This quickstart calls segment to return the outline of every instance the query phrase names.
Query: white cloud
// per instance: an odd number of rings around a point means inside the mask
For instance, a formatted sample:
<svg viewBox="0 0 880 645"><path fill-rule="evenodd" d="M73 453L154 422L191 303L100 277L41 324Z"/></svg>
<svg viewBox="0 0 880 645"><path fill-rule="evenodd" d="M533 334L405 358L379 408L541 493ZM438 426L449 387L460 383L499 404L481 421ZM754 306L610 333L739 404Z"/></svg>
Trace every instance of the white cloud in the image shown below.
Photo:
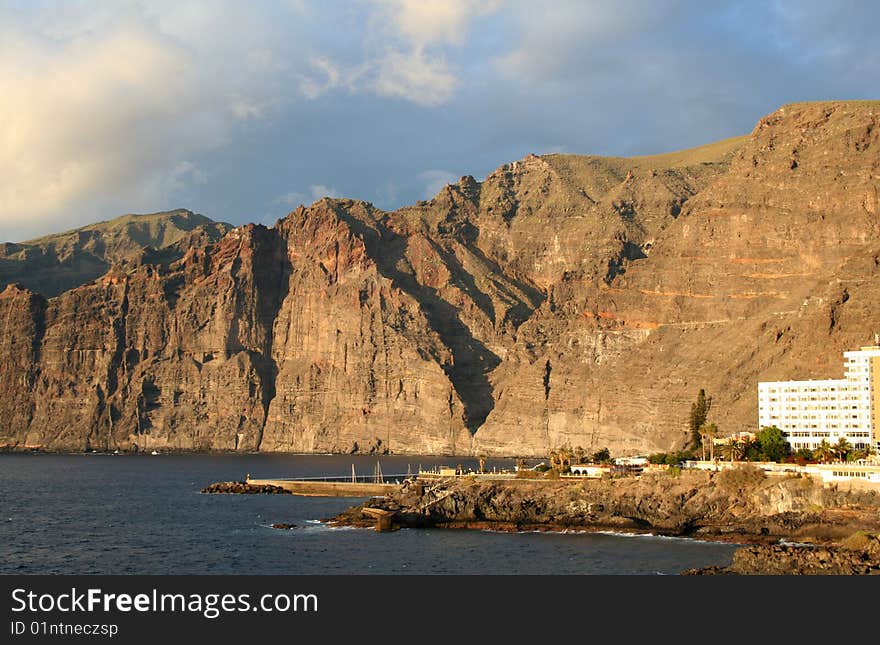
<svg viewBox="0 0 880 645"><path fill-rule="evenodd" d="M193 166L192 157L227 144L239 122L264 118L284 96L278 79L287 73L289 62L277 63L271 45L278 42L270 26L253 24L256 19L239 10L236 2L152 3L123 2L94 6L76 2L41 11L5 9L0 16L0 165L0 239L17 238L120 212L155 210L172 206L184 187L205 182L204 171ZM259 34L230 38L236 30L259 26Z"/></svg>
<svg viewBox="0 0 880 645"><path fill-rule="evenodd" d="M311 184L306 191L292 191L279 196L273 200L271 206L262 218L261 223L267 226L272 226L278 220L299 206L313 203L324 197L338 198L342 195L334 188L321 184Z"/></svg>
<svg viewBox="0 0 880 645"><path fill-rule="evenodd" d="M341 197L340 193L334 188L325 185L320 184L316 185L310 185L309 192L314 202L324 197L337 198Z"/></svg>
<svg viewBox="0 0 880 645"><path fill-rule="evenodd" d="M256 209L266 212L313 201L339 185L351 196L373 196L387 208L432 195L455 176L437 168L486 170L530 151L562 150L618 154L654 152L748 131L760 115L789 100L871 96L880 61L874 33L879 13L875 2L848 3L846 12L822 0L700 3L694 0L504 1L459 0L360 0L346 3L311 0L140 0L0 1L0 239L20 239L122 213L186 206L229 221L241 221ZM288 177L296 177L299 192L286 193ZM443 111L416 108L443 105Z"/></svg>
<svg viewBox="0 0 880 645"><path fill-rule="evenodd" d="M406 99L421 105L430 106L442 104L451 98L458 84L458 79L450 69L442 56L432 57L419 50L409 53L403 53L396 51L390 51L378 62L374 88L378 94Z"/></svg>
<svg viewBox="0 0 880 645"><path fill-rule="evenodd" d="M140 164L151 165L162 152L149 144L150 129L176 121L179 109L192 109L191 74L185 53L171 44L162 42L143 30L135 27L97 38L78 38L59 44L34 34L23 37L6 29L0 36L0 90L0 165L5 169L0 178L0 221L49 217L84 195L129 181Z"/></svg>
<svg viewBox="0 0 880 645"><path fill-rule="evenodd" d="M439 44L459 45L463 43L469 30L473 18L486 15L495 11L503 4L500 0L373 0L384 21L415 50Z"/></svg>
<svg viewBox="0 0 880 645"><path fill-rule="evenodd" d="M287 207L294 207L307 204L306 202L312 203L319 200L324 197L338 198L342 196L336 189L322 184L314 184L310 185L307 192L292 191L280 196L274 200L275 204Z"/></svg>
<svg viewBox="0 0 880 645"><path fill-rule="evenodd" d="M352 77L379 95L400 98L427 106L441 105L451 99L459 83L455 70L448 62L443 50L451 46L460 46L466 41L473 19L494 13L503 3L499 0L373 0L375 11L371 24L373 45L366 61L357 70L353 70Z"/></svg>
<svg viewBox="0 0 880 645"><path fill-rule="evenodd" d="M456 182L459 178L459 176L444 170L427 170L419 174L420 179L424 185L423 195L425 199L430 199L437 195L446 185Z"/></svg>
<svg viewBox="0 0 880 645"><path fill-rule="evenodd" d="M300 81L300 87L303 93L307 98L315 99L328 90L338 87L342 82L342 72L337 64L326 57L322 56L313 56L310 60L310 73L303 74Z"/></svg>

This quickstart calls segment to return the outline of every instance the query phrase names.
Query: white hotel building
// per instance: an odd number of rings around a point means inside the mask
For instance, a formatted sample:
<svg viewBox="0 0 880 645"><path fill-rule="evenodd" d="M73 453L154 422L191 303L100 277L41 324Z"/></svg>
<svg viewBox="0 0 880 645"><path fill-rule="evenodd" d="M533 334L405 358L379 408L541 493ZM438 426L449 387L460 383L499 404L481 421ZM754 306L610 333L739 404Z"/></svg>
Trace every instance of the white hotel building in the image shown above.
<svg viewBox="0 0 880 645"><path fill-rule="evenodd" d="M870 445L880 449L880 432L877 428L877 413L880 408L880 346L875 345L844 353L844 379L796 381L762 382L758 383L758 427L775 426L783 431L793 451L802 448L814 449L824 440L833 445L843 436L856 449L863 449Z"/></svg>

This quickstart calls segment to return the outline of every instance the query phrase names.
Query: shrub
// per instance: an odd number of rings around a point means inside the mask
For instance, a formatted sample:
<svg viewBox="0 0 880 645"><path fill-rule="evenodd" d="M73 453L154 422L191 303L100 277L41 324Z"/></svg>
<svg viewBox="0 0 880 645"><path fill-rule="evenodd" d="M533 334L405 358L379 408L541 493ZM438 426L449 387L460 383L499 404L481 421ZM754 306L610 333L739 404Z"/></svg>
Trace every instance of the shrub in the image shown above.
<svg viewBox="0 0 880 645"><path fill-rule="evenodd" d="M788 453L790 449L782 430L775 426L768 426L763 428L758 432L757 439L761 452L766 459L770 461L781 462Z"/></svg>
<svg viewBox="0 0 880 645"><path fill-rule="evenodd" d="M736 468L720 470L715 477L716 485L724 489L740 491L746 489L754 487L764 480L766 476L763 470L753 465L744 465Z"/></svg>

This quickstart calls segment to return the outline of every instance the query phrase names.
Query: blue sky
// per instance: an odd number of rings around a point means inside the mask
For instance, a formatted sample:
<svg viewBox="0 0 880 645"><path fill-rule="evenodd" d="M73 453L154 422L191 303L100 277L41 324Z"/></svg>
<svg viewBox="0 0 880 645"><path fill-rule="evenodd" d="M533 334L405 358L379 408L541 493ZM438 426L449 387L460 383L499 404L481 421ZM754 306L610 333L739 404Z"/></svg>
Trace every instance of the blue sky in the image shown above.
<svg viewBox="0 0 880 645"><path fill-rule="evenodd" d="M183 207L235 224L253 221L269 224L297 206L327 195L361 198L388 210L433 195L445 183L468 173L480 179L501 164L531 153L561 152L621 155L648 154L693 146L749 132L759 117L790 101L877 98L880 58L876 34L880 3L851 1L701 2L686 0L655 1L391 0L237 2L232 0L144 0L40 2L0 0L0 221L0 240L19 240L123 214Z"/></svg>

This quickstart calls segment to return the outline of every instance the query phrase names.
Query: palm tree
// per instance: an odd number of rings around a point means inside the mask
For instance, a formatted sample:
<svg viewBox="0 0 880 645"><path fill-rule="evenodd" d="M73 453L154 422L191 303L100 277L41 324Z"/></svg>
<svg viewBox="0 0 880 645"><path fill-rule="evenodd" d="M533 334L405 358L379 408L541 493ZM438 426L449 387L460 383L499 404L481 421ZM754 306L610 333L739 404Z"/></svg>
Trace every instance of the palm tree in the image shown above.
<svg viewBox="0 0 880 645"><path fill-rule="evenodd" d="M840 437L837 443L833 446L833 450L836 455L839 455L840 461L846 461L846 457L848 453L852 450L852 445L847 441L845 437Z"/></svg>
<svg viewBox="0 0 880 645"><path fill-rule="evenodd" d="M706 423L700 427L699 431L702 441L701 440L703 451L702 455L704 462L706 457L706 445L709 444L710 460L714 460L714 439L718 433L717 425L713 423Z"/></svg>
<svg viewBox="0 0 880 645"><path fill-rule="evenodd" d="M853 450L847 454L847 461L853 462L863 460L867 457L867 453L863 450Z"/></svg>
<svg viewBox="0 0 880 645"><path fill-rule="evenodd" d="M731 437L722 447L723 453L728 457L731 462L741 460L744 456L746 451L746 447L744 443Z"/></svg>
<svg viewBox="0 0 880 645"><path fill-rule="evenodd" d="M814 457L822 463L827 463L834 453L834 449L824 438L814 451Z"/></svg>
<svg viewBox="0 0 880 645"><path fill-rule="evenodd" d="M571 452L569 448L563 447L558 451L559 469L560 472L565 472L566 467L570 467L571 461Z"/></svg>

